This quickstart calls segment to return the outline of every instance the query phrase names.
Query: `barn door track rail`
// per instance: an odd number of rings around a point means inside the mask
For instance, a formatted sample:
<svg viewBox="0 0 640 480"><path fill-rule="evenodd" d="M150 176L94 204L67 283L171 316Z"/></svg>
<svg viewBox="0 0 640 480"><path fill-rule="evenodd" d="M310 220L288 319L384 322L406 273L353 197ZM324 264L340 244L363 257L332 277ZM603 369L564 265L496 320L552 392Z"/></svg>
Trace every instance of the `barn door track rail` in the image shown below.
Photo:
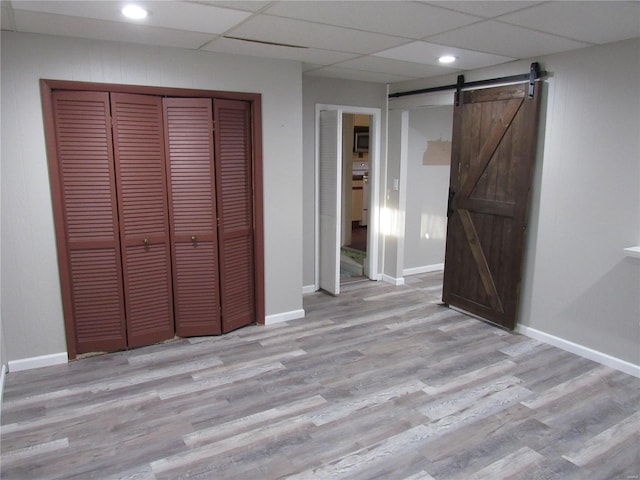
<svg viewBox="0 0 640 480"><path fill-rule="evenodd" d="M456 90L456 105L459 105L459 97L462 90L472 89L475 87L487 86L511 83L520 83L529 82L528 97L533 99L534 86L535 82L547 76L547 71L541 70L538 62L533 62L528 73L469 82L465 82L464 75L458 75L456 84L426 88L402 92L398 92L389 94L388 98L397 98L406 96L452 90Z"/></svg>

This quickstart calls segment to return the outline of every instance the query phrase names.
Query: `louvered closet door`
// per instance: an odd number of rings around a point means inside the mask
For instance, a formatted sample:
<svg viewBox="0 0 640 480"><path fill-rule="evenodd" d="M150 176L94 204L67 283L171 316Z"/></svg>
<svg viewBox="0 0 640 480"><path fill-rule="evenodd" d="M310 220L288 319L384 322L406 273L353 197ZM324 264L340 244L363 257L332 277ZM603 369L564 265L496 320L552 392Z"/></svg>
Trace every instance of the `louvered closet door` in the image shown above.
<svg viewBox="0 0 640 480"><path fill-rule="evenodd" d="M222 331L227 332L254 322L255 317L253 226L253 198L252 153L249 103L242 101L214 99L216 186L218 206L219 227L218 231L222 314Z"/></svg>
<svg viewBox="0 0 640 480"><path fill-rule="evenodd" d="M186 99L182 98L167 98L163 100L165 119L167 166L173 274L176 333L181 336L221 334L218 270L218 250L216 224L216 205L215 190L212 107L211 99L205 98Z"/></svg>
<svg viewBox="0 0 640 480"><path fill-rule="evenodd" d="M128 343L130 347L145 345L174 337L171 271L166 184L164 145L164 127L161 98L152 96L111 93L114 146L124 278Z"/></svg>
<svg viewBox="0 0 640 480"><path fill-rule="evenodd" d="M126 342L120 250L118 234L117 211L109 112L109 98L108 93L53 91L53 102L57 155L57 171L64 223L64 246L59 243L58 248L66 249L67 265L59 265L62 273L63 294L67 317L71 315L75 336L76 353L117 350L126 347Z"/></svg>

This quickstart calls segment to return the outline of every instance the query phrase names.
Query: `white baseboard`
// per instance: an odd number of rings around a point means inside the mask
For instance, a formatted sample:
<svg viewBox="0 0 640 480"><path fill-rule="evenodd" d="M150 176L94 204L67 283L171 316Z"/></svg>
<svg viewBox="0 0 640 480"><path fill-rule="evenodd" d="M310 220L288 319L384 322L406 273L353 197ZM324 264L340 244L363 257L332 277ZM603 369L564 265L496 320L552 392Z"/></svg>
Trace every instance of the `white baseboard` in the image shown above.
<svg viewBox="0 0 640 480"><path fill-rule="evenodd" d="M265 325L270 325L296 319L304 318L305 314L304 308L303 309L295 310L272 315L267 315L265 318Z"/></svg>
<svg viewBox="0 0 640 480"><path fill-rule="evenodd" d="M315 285L307 285L302 287L302 293L303 295L306 294L313 293L317 291L317 289Z"/></svg>
<svg viewBox="0 0 640 480"><path fill-rule="evenodd" d="M388 276L390 275L383 274L382 277L382 281L386 283L389 283L396 286L400 286L405 284L405 281L403 277L399 278Z"/></svg>
<svg viewBox="0 0 640 480"><path fill-rule="evenodd" d="M517 332L534 339L554 346L578 355L614 369L618 370L636 377L640 378L640 365L636 365L632 363L590 348L535 329L524 325L519 325L515 328Z"/></svg>
<svg viewBox="0 0 640 480"><path fill-rule="evenodd" d="M32 369L68 363L68 356L67 352L62 352L60 353L40 356L10 361L8 363L8 372L15 372Z"/></svg>
<svg viewBox="0 0 640 480"><path fill-rule="evenodd" d="M420 274L433 272L440 271L444 271L444 263L438 263L440 264L435 264L418 267L403 269L403 276L408 276Z"/></svg>

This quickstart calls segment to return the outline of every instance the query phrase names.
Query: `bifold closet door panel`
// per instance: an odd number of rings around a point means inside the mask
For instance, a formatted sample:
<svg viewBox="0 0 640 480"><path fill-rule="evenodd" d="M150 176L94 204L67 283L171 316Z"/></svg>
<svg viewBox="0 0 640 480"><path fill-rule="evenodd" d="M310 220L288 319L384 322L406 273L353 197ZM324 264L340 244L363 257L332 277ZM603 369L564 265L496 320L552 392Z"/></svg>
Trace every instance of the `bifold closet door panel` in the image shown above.
<svg viewBox="0 0 640 480"><path fill-rule="evenodd" d="M163 102L165 123L169 208L171 236L174 300L176 331L179 336L213 335L221 333L218 263L218 255L214 163L212 101L208 98L165 98Z"/></svg>
<svg viewBox="0 0 640 480"><path fill-rule="evenodd" d="M119 350L127 347L121 264L120 242L118 232L117 207L108 93L97 92L54 91L52 95L56 142L56 155L51 160L51 181L55 208L61 209L62 222L56 223L60 264L61 280L67 328L72 327L76 353Z"/></svg>
<svg viewBox="0 0 640 480"><path fill-rule="evenodd" d="M253 210L253 188L251 126L251 110L249 102L234 100L214 99L216 185L219 225L218 230L221 289L222 327L224 333L255 322L255 286L253 232L254 227Z"/></svg>
<svg viewBox="0 0 640 480"><path fill-rule="evenodd" d="M133 347L173 338L174 330L170 250L168 221L162 101L160 97L142 95L111 93L111 108L113 120L113 137L123 264L128 345Z"/></svg>

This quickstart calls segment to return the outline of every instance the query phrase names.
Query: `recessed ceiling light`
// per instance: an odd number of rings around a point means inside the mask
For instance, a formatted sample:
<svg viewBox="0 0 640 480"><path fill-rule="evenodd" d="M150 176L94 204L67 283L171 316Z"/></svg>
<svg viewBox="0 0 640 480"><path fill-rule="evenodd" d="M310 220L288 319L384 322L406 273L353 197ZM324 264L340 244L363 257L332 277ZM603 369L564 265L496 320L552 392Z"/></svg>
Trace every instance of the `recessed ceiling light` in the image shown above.
<svg viewBox="0 0 640 480"><path fill-rule="evenodd" d="M455 62L457 58L455 56L449 55L444 55L440 57L439 56L438 60L440 63L444 63L446 64Z"/></svg>
<svg viewBox="0 0 640 480"><path fill-rule="evenodd" d="M141 19L146 18L147 14L148 14L147 10L146 10L141 7L137 5L126 5L122 10L122 14L128 18L137 20Z"/></svg>

